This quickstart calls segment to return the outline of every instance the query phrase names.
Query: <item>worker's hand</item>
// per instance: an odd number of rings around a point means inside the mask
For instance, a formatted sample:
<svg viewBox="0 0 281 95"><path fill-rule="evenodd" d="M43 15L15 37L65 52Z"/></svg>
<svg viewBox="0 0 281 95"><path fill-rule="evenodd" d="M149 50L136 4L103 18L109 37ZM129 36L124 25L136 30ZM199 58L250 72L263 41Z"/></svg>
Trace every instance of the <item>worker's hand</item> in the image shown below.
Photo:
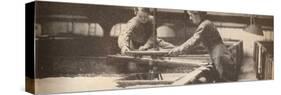
<svg viewBox="0 0 281 95"><path fill-rule="evenodd" d="M124 56L126 51L130 51L130 50L127 46L123 46L125 47L122 47L121 52L122 56L123 54Z"/></svg>
<svg viewBox="0 0 281 95"><path fill-rule="evenodd" d="M148 50L149 47L145 45L144 46L140 46L138 50L142 51L147 50Z"/></svg>
<svg viewBox="0 0 281 95"><path fill-rule="evenodd" d="M184 50L184 47L182 46L178 46L176 47L171 50L170 50L168 54L174 56L176 56L182 54Z"/></svg>
<svg viewBox="0 0 281 95"><path fill-rule="evenodd" d="M208 66L203 66L198 68L198 70L206 71L210 71L212 67L213 69L213 66L211 65L206 65Z"/></svg>

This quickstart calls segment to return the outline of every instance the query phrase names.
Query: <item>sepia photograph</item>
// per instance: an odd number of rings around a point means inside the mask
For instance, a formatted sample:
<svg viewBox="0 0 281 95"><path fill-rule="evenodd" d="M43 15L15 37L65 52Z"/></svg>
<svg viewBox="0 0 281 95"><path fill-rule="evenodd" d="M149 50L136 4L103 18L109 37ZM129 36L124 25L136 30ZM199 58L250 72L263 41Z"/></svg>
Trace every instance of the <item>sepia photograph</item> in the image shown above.
<svg viewBox="0 0 281 95"><path fill-rule="evenodd" d="M172 9L131 6L121 6L90 4L68 3L40 1L37 1L26 4L26 13L33 13L31 29L25 32L33 39L34 45L33 49L34 53L32 62L26 62L26 91L37 94L45 94L70 92L93 91L116 90L136 88L167 87L172 86L195 85L199 84L210 85L217 83L225 83L266 80L274 80L274 15L234 13L196 10Z"/></svg>

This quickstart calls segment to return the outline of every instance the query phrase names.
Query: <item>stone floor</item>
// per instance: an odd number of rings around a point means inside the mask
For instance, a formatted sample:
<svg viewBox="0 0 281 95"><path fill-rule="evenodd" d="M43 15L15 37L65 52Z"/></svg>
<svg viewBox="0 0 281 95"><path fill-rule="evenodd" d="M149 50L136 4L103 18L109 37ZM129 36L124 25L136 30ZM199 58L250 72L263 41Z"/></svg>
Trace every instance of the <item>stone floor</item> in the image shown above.
<svg viewBox="0 0 281 95"><path fill-rule="evenodd" d="M52 78L36 79L36 85L35 83L36 88L36 92L39 93L43 94L50 93L54 93L71 92L84 91L97 90L101 90L118 89L117 86L117 85L114 81L120 78L121 77L102 77L96 76L98 77L72 77L74 78L68 77L56 77Z"/></svg>
<svg viewBox="0 0 281 95"><path fill-rule="evenodd" d="M36 84L35 83L36 88L36 92L41 94L52 93L72 92L84 91L103 90L122 89L124 89L120 87L119 88L117 82L115 81L124 77L116 75L112 76L106 76L102 75L104 76L86 77L54 77L38 79L35 80ZM185 75L184 73L174 74L175 73L171 73L169 74L161 74L163 75L163 79L169 81L169 80L173 81ZM168 85L134 85L136 86L128 87L129 88L148 87L166 86Z"/></svg>

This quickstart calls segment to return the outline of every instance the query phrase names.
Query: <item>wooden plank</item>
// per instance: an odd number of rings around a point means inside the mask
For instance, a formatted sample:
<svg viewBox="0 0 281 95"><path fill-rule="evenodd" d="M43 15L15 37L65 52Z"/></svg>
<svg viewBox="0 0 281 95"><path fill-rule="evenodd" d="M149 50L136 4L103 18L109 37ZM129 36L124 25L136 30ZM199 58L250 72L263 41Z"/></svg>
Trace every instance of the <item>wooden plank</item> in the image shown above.
<svg viewBox="0 0 281 95"><path fill-rule="evenodd" d="M204 70L208 70L209 69L205 66L202 66L198 68L191 72L187 74L181 78L180 78L171 84L174 85L183 85L191 83L196 80L197 77L202 73L203 73Z"/></svg>
<svg viewBox="0 0 281 95"><path fill-rule="evenodd" d="M108 58L118 59L122 59L136 61L141 61L141 63L143 62L147 62L151 61L156 62L162 64L168 64L183 65L191 65L200 66L209 64L210 61L208 60L206 60L207 58L205 60L200 60L196 58L194 59L191 58L193 57L178 57L180 58L174 57L172 57L160 59L151 60L153 59L145 57L142 58L129 56L113 55L108 55Z"/></svg>
<svg viewBox="0 0 281 95"><path fill-rule="evenodd" d="M136 56L164 56L168 54L168 51L128 51L124 53L127 53L125 54Z"/></svg>

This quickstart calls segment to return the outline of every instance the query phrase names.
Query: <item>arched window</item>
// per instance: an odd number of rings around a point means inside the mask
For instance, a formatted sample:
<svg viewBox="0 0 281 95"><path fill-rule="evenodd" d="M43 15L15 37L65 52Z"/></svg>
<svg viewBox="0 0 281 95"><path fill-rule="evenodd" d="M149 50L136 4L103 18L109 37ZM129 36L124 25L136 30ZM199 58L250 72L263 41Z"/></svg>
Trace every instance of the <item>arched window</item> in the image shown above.
<svg viewBox="0 0 281 95"><path fill-rule="evenodd" d="M51 21L53 22L48 22L43 24L42 29L43 29L42 33L43 32L42 34L44 35L48 35L55 36L59 34L66 33L68 32L68 27L69 23L68 25L69 22L55 21Z"/></svg>
<svg viewBox="0 0 281 95"><path fill-rule="evenodd" d="M78 35L86 36L90 33L87 32L89 32L88 28L89 30L89 24L88 23L80 22L74 22L73 25L73 34Z"/></svg>
<svg viewBox="0 0 281 95"><path fill-rule="evenodd" d="M174 38L175 37L175 33L174 28L173 30L170 26L166 25L161 25L163 26L159 26L157 29L157 37L162 38Z"/></svg>
<svg viewBox="0 0 281 95"><path fill-rule="evenodd" d="M126 27L126 23L117 23L119 24L115 24L111 29L110 34L111 37L118 37L121 32L121 31L125 31Z"/></svg>
<svg viewBox="0 0 281 95"><path fill-rule="evenodd" d="M104 32L100 24L96 23L90 23L89 26L89 36L103 37L104 36Z"/></svg>
<svg viewBox="0 0 281 95"><path fill-rule="evenodd" d="M70 22L56 21L52 21L54 22L49 22L45 23L43 27L41 28L43 29L42 34L44 34L54 36L66 36L70 34L72 35L81 36L88 36L103 37L104 35L103 29L102 28L100 24L96 23L78 22Z"/></svg>

